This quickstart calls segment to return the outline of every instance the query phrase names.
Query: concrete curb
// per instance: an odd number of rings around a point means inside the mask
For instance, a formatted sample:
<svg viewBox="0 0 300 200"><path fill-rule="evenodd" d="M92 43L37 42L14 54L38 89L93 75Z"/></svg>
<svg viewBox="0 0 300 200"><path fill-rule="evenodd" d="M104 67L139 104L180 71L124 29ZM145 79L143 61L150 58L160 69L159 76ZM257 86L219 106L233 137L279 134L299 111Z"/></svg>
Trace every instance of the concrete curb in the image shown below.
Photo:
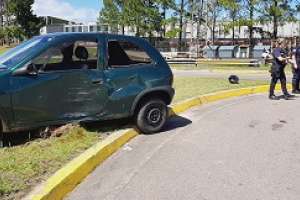
<svg viewBox="0 0 300 200"><path fill-rule="evenodd" d="M117 132L111 135L103 141L100 142L95 145L87 150L58 171L51 177L39 188L36 189L39 191L33 191L33 194L24 199L43 200L55 200L62 199L70 192L91 172L100 164L105 160L112 154L131 139L138 135L138 132L133 129L130 129L125 131Z"/></svg>
<svg viewBox="0 0 300 200"><path fill-rule="evenodd" d="M73 160L57 172L35 191L29 196L24 199L43 200L55 200L62 199L70 192L90 173L106 159L126 143L139 134L138 130L130 129L129 130L118 132L111 135L109 137L95 145ZM209 103L234 97L242 96L260 93L265 93L270 87L266 85L264 86L253 87L231 90L218 92L196 97L174 105L169 110L169 116L177 115L193 107ZM280 87L276 88L280 90Z"/></svg>

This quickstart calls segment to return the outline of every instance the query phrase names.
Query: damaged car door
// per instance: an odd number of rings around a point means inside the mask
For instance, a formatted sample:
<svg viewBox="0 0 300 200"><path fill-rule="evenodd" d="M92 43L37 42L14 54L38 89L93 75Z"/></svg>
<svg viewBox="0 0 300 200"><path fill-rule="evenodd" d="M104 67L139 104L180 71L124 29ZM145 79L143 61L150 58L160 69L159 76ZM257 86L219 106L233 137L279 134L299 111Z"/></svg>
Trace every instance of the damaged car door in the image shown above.
<svg viewBox="0 0 300 200"><path fill-rule="evenodd" d="M46 50L36 57L22 69L19 69L19 73L12 77L11 84L15 89L12 95L12 101L15 117L16 126L28 125L30 123L41 123L50 122L48 123L67 122L73 120L91 120L95 119L101 115L107 100L107 91L104 85L104 81L103 72L98 61L101 55L100 49L101 45L96 35L92 39L90 34L88 37L79 37L71 39L58 40Z"/></svg>
<svg viewBox="0 0 300 200"><path fill-rule="evenodd" d="M140 94L147 86L145 79L145 77L151 77L151 71L154 67L154 63L146 51L137 44L137 40L131 38L116 36L110 36L107 40L107 64L106 69L104 72L107 79L107 83L111 88L111 92L110 96L111 102L110 113L117 113L121 117L126 117L130 114L132 103L138 94Z"/></svg>

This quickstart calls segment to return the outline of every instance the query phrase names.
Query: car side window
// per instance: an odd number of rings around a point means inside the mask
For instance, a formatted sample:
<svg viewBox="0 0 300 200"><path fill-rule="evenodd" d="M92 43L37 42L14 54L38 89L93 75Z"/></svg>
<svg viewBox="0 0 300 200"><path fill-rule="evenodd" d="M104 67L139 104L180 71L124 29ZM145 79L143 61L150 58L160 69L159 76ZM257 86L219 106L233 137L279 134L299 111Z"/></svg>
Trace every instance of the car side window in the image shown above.
<svg viewBox="0 0 300 200"><path fill-rule="evenodd" d="M44 72L52 71L63 70L86 69L96 69L98 60L98 43L95 41L87 41L82 40L78 41L72 42L67 42L54 47L51 47L39 56L32 60L32 62L36 67L40 71L46 71Z"/></svg>
<svg viewBox="0 0 300 200"><path fill-rule="evenodd" d="M133 65L140 64L148 64L152 63L152 61L150 57L145 50L144 50L135 44L132 43L127 41L109 41L108 44L108 63L109 67L115 68L116 67L132 67Z"/></svg>

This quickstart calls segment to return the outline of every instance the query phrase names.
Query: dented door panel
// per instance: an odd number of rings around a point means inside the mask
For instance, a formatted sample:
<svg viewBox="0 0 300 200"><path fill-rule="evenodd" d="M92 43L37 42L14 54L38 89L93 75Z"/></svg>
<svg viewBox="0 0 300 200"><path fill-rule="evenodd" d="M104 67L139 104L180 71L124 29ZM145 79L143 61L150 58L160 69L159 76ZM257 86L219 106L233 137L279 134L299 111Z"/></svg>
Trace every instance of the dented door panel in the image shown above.
<svg viewBox="0 0 300 200"><path fill-rule="evenodd" d="M62 86L60 81L61 77L59 74L51 73L53 74L41 74L37 77L25 76L12 76L10 83L12 90L12 103L14 112L15 126L19 126L25 124L39 122L55 120L58 115L59 115L61 106L59 99L63 96L64 91L60 89Z"/></svg>
<svg viewBox="0 0 300 200"><path fill-rule="evenodd" d="M99 115L102 111L102 109L106 103L106 91L103 85L97 81L103 80L102 73L98 70L69 70L67 71L61 71L45 73L41 73L36 77L12 77L12 85L14 88L12 103L14 105L14 109L16 125L21 125L38 122L57 121L63 121L78 120Z"/></svg>

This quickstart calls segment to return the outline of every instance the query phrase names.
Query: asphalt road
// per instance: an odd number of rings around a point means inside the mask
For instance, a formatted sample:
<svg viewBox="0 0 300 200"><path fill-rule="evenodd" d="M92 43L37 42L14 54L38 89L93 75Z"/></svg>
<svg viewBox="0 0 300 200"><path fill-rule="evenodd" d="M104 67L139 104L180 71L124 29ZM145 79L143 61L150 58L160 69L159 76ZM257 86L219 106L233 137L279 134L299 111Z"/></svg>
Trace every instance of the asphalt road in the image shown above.
<svg viewBox="0 0 300 200"><path fill-rule="evenodd" d="M240 72L236 71L234 72L227 71L229 72L215 72L207 70L179 70L173 69L172 71L176 77L195 77L214 78L228 78L230 75L235 74L233 75L238 75L241 80L264 80L268 81L271 79L269 73L261 73L263 72L256 73L248 73L248 74L242 71ZM290 82L291 82L292 78L292 75L291 74L287 74L287 81Z"/></svg>
<svg viewBox="0 0 300 200"><path fill-rule="evenodd" d="M113 199L120 200L280 200L300 200L300 97L294 100L269 101L264 94L254 96L242 97L202 106L189 111L179 117L175 117L169 120L164 132L153 135L141 135L137 137L101 165L76 188L67 199L74 200L109 200Z"/></svg>

